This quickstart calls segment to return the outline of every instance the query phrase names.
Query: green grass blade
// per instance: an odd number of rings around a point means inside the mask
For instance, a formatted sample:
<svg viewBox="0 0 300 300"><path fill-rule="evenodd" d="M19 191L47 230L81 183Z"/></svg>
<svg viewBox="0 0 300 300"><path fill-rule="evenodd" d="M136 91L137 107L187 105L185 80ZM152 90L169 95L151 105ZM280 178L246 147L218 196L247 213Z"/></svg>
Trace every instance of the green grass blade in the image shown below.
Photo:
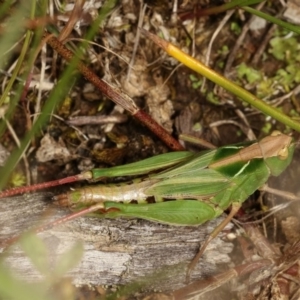
<svg viewBox="0 0 300 300"><path fill-rule="evenodd" d="M278 25L291 31L296 33L300 34L300 27L284 21L265 13L250 7L244 6L243 5L242 9L250 13L268 21Z"/></svg>

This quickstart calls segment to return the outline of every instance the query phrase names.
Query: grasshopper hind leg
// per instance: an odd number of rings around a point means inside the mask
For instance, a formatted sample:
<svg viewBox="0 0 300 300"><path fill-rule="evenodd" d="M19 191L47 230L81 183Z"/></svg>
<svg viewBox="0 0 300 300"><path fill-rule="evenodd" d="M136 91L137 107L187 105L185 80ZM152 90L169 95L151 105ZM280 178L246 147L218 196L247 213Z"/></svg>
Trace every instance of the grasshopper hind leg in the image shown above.
<svg viewBox="0 0 300 300"><path fill-rule="evenodd" d="M187 271L186 277L186 281L189 282L190 276L191 273L194 268L205 251L208 245L225 227L233 218L241 207L241 203L233 203L229 214L210 234L208 238L206 239L204 243L200 248L198 252L189 265Z"/></svg>

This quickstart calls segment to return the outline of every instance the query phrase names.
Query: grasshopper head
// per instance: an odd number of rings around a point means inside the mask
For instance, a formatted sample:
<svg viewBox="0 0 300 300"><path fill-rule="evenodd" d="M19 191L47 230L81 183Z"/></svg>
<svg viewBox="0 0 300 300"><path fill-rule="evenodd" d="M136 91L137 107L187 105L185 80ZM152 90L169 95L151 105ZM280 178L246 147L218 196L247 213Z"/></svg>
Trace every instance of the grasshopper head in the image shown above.
<svg viewBox="0 0 300 300"><path fill-rule="evenodd" d="M274 131L271 135L262 140L264 143L260 145L266 162L272 175L277 176L282 173L291 162L293 155L295 146L291 137L282 133L278 131Z"/></svg>

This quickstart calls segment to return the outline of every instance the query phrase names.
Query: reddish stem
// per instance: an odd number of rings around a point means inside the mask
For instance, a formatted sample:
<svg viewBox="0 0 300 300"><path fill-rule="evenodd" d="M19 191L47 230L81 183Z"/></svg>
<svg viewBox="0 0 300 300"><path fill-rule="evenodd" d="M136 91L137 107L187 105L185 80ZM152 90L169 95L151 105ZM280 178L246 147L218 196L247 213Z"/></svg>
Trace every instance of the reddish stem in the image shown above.
<svg viewBox="0 0 300 300"><path fill-rule="evenodd" d="M149 116L149 115L138 108L132 99L127 95L120 90L110 85L104 81L99 78L93 71L82 62L78 61L76 67L88 81L89 81L115 103L121 106L129 112L146 126L164 142L167 146L176 151L180 150L184 150L180 143L175 139L163 128ZM48 44L56 51L65 59L70 63L74 58L74 54L67 48L55 37L45 32L44 37L45 42Z"/></svg>
<svg viewBox="0 0 300 300"><path fill-rule="evenodd" d="M147 127L157 136L161 138L171 149L179 151L183 151L184 149L182 145L175 139L162 127L150 116L145 112L142 110L138 110L134 115L134 117L144 124Z"/></svg>

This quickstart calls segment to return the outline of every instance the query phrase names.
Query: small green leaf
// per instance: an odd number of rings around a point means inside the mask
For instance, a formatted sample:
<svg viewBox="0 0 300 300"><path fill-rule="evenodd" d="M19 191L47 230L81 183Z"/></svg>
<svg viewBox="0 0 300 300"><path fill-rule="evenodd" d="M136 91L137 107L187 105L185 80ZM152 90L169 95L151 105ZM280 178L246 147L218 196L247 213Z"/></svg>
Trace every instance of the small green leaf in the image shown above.
<svg viewBox="0 0 300 300"><path fill-rule="evenodd" d="M261 98L264 98L270 96L275 92L274 83L274 79L266 78L266 76L263 80L258 83L257 88L257 96Z"/></svg>
<svg viewBox="0 0 300 300"><path fill-rule="evenodd" d="M48 251L44 242L34 234L32 233L27 233L22 236L20 243L22 249L31 261L35 267L41 274L46 275L48 274L51 267L49 263L49 255Z"/></svg>
<svg viewBox="0 0 300 300"><path fill-rule="evenodd" d="M35 284L25 282L15 278L7 268L7 267L2 264L0 266L0 299L19 300L50 300L50 298L46 296L47 292L47 289L43 283Z"/></svg>
<svg viewBox="0 0 300 300"><path fill-rule="evenodd" d="M193 89L197 89L201 86L202 82L203 81L193 74L192 73L189 77L192 82L192 85Z"/></svg>
<svg viewBox="0 0 300 300"><path fill-rule="evenodd" d="M223 55L221 56L225 56L229 54L229 49L227 45L223 45L219 51L218 49L218 54Z"/></svg>
<svg viewBox="0 0 300 300"><path fill-rule="evenodd" d="M206 97L206 98L210 103L214 104L219 105L221 104L220 100L213 92L209 92Z"/></svg>
<svg viewBox="0 0 300 300"><path fill-rule="evenodd" d="M271 123L268 122L267 121L262 129L262 133L263 131L266 135L270 134L270 132L272 128L272 127Z"/></svg>
<svg viewBox="0 0 300 300"><path fill-rule="evenodd" d="M241 32L241 28L239 24L235 22L232 22L230 26L231 31L232 31L237 35L239 35Z"/></svg>
<svg viewBox="0 0 300 300"><path fill-rule="evenodd" d="M270 40L270 44L272 48L269 51L276 59L284 61L285 60L287 61L294 60L297 50L298 46L298 42L296 38L292 37L287 39L284 37L276 37Z"/></svg>
<svg viewBox="0 0 300 300"><path fill-rule="evenodd" d="M300 76L299 65L297 62L296 64L292 64L287 66L286 70L292 75L293 79L294 82L299 83L300 81Z"/></svg>
<svg viewBox="0 0 300 300"><path fill-rule="evenodd" d="M14 187L18 187L22 186L26 184L26 177L24 175L19 172L14 172L11 177L11 180L10 181L12 186Z"/></svg>
<svg viewBox="0 0 300 300"><path fill-rule="evenodd" d="M246 80L251 84L262 80L262 76L260 72L252 68L247 66L245 63L241 63L237 68L238 75L241 79L241 77L246 77Z"/></svg>

